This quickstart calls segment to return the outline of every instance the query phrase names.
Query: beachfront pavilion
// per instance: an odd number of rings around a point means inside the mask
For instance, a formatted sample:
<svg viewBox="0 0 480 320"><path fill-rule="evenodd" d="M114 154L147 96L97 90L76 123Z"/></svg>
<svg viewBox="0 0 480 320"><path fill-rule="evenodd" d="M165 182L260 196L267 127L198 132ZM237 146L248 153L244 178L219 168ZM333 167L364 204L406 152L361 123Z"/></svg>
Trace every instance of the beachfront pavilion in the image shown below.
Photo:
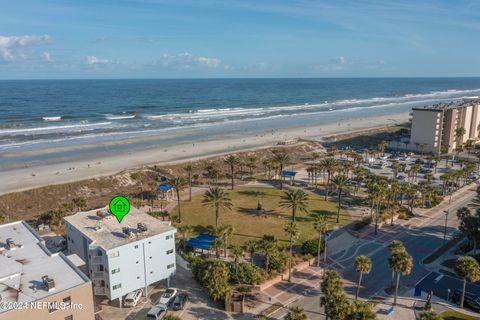
<svg viewBox="0 0 480 320"><path fill-rule="evenodd" d="M176 199L175 197L175 193L173 188L170 184L166 183L162 183L158 186L157 190L160 191L160 195L159 196L160 200L171 201Z"/></svg>
<svg viewBox="0 0 480 320"><path fill-rule="evenodd" d="M201 254L202 252L203 254L204 250L210 251L211 248L213 243L217 237L213 235L207 234L200 234L200 235L194 238L189 239L187 242L187 246L192 248L193 250L194 248L194 254L196 253L196 249L201 249Z"/></svg>
<svg viewBox="0 0 480 320"><path fill-rule="evenodd" d="M294 184L294 180L297 173L296 171L283 170L281 173L281 177L282 179L289 178L290 180L290 184L292 185Z"/></svg>

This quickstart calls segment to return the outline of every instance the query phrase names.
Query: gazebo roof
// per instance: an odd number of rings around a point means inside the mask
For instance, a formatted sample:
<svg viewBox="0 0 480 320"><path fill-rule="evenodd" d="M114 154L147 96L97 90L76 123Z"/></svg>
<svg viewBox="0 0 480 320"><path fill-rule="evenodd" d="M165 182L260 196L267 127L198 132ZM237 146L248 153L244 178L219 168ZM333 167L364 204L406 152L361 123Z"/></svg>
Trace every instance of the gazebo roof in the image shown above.
<svg viewBox="0 0 480 320"><path fill-rule="evenodd" d="M159 185L157 189L163 192L166 192L173 188L172 187L170 184L166 183L163 183Z"/></svg>
<svg viewBox="0 0 480 320"><path fill-rule="evenodd" d="M202 249L209 250L213 242L217 237L209 234L200 234L200 235L194 238L189 239L187 243L189 247Z"/></svg>
<svg viewBox="0 0 480 320"><path fill-rule="evenodd" d="M297 173L298 172L293 171L283 170L281 173L282 176L285 177L295 177Z"/></svg>

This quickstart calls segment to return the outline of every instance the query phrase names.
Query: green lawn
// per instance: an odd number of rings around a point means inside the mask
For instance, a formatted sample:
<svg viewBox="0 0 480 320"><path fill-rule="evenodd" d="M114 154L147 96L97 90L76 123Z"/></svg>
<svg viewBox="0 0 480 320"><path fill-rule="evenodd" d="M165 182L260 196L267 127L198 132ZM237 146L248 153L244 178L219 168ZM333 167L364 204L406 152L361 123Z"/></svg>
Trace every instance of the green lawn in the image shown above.
<svg viewBox="0 0 480 320"><path fill-rule="evenodd" d="M476 320L480 319L480 317L468 315L455 311L446 311L440 314L444 320Z"/></svg>
<svg viewBox="0 0 480 320"><path fill-rule="evenodd" d="M220 213L220 220L219 224L229 224L233 225L235 234L232 240L232 243L240 244L250 239L259 239L265 234L270 234L274 235L281 240L287 240L287 236L283 233L283 228L287 222L291 221L291 210L278 207L280 198L284 191L273 188L263 187L238 187L233 191L229 190L228 192L233 203L233 207L231 211L224 211ZM300 231L300 235L297 242L300 243L309 238L314 238L316 234L310 214L312 213L321 212L327 215L331 223L328 228L333 228L336 220L337 203L329 201L323 201L324 197L319 196L311 192L307 192L309 196L309 213L297 213L297 221ZM184 224L192 225L197 233L206 232L206 226L215 225L215 214L213 208L205 207L201 204L202 198L202 194L192 198L192 202L182 202L182 219ZM346 210L341 209L340 225L344 225L350 221L350 217ZM260 214L256 211L258 200L260 200L266 212L265 214Z"/></svg>

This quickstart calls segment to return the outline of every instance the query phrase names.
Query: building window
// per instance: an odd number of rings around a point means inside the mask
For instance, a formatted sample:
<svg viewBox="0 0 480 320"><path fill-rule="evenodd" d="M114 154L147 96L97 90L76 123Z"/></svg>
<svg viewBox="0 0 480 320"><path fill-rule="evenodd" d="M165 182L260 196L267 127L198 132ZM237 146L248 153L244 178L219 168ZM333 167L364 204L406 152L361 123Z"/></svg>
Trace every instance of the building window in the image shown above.
<svg viewBox="0 0 480 320"><path fill-rule="evenodd" d="M114 285L112 288L113 290L120 289L121 288L121 284L116 284L118 285Z"/></svg>
<svg viewBox="0 0 480 320"><path fill-rule="evenodd" d="M117 269L112 269L111 273L114 274L120 272L120 268L115 268Z"/></svg>
<svg viewBox="0 0 480 320"><path fill-rule="evenodd" d="M150 274L153 274L153 271L150 271Z"/></svg>
<svg viewBox="0 0 480 320"><path fill-rule="evenodd" d="M136 261L136 264L139 264L139 261Z"/></svg>
<svg viewBox="0 0 480 320"><path fill-rule="evenodd" d="M174 264L169 264L168 266L167 264L167 269L170 269L174 267Z"/></svg>
<svg viewBox="0 0 480 320"><path fill-rule="evenodd" d="M70 316L67 316L63 319L66 320L73 320L73 315L68 315Z"/></svg>
<svg viewBox="0 0 480 320"><path fill-rule="evenodd" d="M166 254L168 255L173 253L175 251L172 249L168 250L167 250Z"/></svg>
<svg viewBox="0 0 480 320"><path fill-rule="evenodd" d="M151 244L151 241L148 241L148 244Z"/></svg>
<svg viewBox="0 0 480 320"><path fill-rule="evenodd" d="M166 236L166 240L172 239L173 238L173 234L168 235Z"/></svg>
<svg viewBox="0 0 480 320"><path fill-rule="evenodd" d="M49 305L49 310L48 308L49 313L53 313L57 311L59 309L55 308L55 303L52 303L52 305Z"/></svg>
<svg viewBox="0 0 480 320"><path fill-rule="evenodd" d="M137 245L135 245L134 248L137 249L140 247Z"/></svg>
<svg viewBox="0 0 480 320"><path fill-rule="evenodd" d="M140 279L140 276L137 276L137 280Z"/></svg>
<svg viewBox="0 0 480 320"><path fill-rule="evenodd" d="M149 259L152 259L152 256L149 256Z"/></svg>
<svg viewBox="0 0 480 320"><path fill-rule="evenodd" d="M119 257L119 251L117 251L112 253L111 252L110 257L114 258L115 257Z"/></svg>
<svg viewBox="0 0 480 320"><path fill-rule="evenodd" d="M71 297L69 296L63 299L63 303L64 307L70 307L71 303Z"/></svg>

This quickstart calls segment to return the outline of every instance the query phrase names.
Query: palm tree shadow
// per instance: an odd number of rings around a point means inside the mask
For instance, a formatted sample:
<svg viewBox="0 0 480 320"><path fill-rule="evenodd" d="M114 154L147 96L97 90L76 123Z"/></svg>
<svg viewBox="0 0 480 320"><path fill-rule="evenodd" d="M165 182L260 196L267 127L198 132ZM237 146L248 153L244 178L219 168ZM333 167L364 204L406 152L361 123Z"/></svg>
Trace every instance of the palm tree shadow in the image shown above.
<svg viewBox="0 0 480 320"><path fill-rule="evenodd" d="M262 191L246 190L242 190L244 191L238 191L238 194L245 195L245 196L258 197L265 197L266 195L266 193Z"/></svg>

